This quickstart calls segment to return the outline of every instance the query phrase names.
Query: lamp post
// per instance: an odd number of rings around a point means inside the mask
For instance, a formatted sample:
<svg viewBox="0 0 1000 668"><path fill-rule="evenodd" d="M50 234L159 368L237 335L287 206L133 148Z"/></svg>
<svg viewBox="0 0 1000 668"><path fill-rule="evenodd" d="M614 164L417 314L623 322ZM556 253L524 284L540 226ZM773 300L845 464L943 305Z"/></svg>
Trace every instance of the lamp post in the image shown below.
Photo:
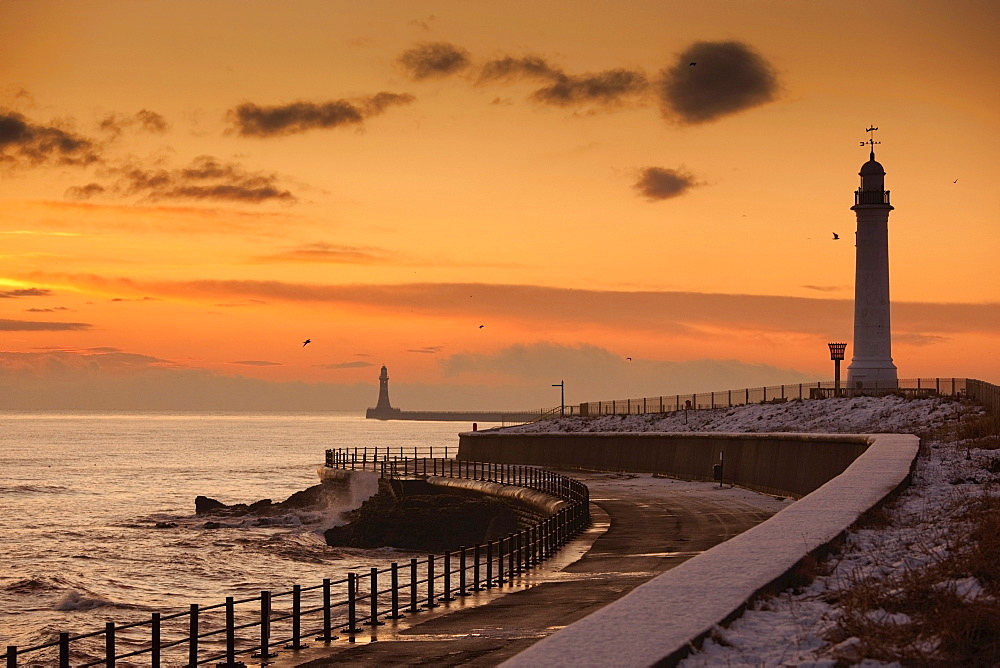
<svg viewBox="0 0 1000 668"><path fill-rule="evenodd" d="M840 396L841 387L840 382L841 377L840 372L840 363L845 357L846 343L829 343L828 345L830 350L831 360L834 361L835 371L835 396Z"/></svg>
<svg viewBox="0 0 1000 668"><path fill-rule="evenodd" d="M564 387L564 380L557 384L553 384L552 387L561 387L561 406L560 415L563 416L565 415L565 408Z"/></svg>

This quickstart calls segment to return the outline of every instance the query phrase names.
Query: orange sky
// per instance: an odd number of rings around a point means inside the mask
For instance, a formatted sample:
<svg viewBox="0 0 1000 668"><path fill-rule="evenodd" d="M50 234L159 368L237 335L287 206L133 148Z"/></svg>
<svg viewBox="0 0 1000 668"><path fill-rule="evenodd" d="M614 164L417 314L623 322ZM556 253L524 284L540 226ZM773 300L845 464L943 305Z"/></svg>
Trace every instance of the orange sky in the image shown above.
<svg viewBox="0 0 1000 668"><path fill-rule="evenodd" d="M895 360L900 378L955 376L1000 381L1000 289L995 258L1000 242L1000 45L1000 9L995 2L383 2L54 2L0 3L0 379L0 406L134 406L143 386L153 408L168 391L212 401L225 392L255 408L312 394L321 407L354 409L375 403L379 365L389 365L394 403L405 408L525 408L559 401L551 385L565 378L568 402L826 379L832 371L825 343L852 337L854 196L871 123L895 208L889 222Z"/></svg>

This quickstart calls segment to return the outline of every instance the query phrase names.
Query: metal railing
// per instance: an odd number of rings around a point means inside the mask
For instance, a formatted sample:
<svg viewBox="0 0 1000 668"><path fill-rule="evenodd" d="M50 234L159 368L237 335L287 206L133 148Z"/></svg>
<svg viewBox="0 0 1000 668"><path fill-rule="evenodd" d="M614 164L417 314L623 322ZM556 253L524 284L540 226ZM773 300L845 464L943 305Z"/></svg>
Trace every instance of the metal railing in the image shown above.
<svg viewBox="0 0 1000 668"><path fill-rule="evenodd" d="M154 612L149 620L117 625L108 621L104 629L82 634L59 633L57 640L30 647L6 646L5 667L16 668L23 657L29 665L88 666L114 666L117 661L146 656L151 666L216 664L230 667L243 666L236 656L246 655L263 660L273 657L277 648L296 650L305 648L308 637L328 644L343 634L349 637L407 615L413 615L481 591L515 585L519 576L545 561L589 525L589 489L579 481L536 467L427 458L415 459L390 455L388 447L380 453L354 449L326 450L326 467L352 470L369 469L388 479L432 475L487 481L533 489L566 500L569 505L503 538L420 559L412 557L407 565L392 562L389 568L373 568L363 573L349 573L342 579L324 578L320 584L276 592L261 591L259 595L240 599L228 596L224 603L203 606L193 604L186 610L165 614Z"/></svg>
<svg viewBox="0 0 1000 668"><path fill-rule="evenodd" d="M911 396L928 396L932 395L965 396L968 378L918 378L898 380L894 386L881 388L876 385L859 389L842 387L837 394L834 381L780 385L688 394L681 394L583 403L575 408L574 415L588 416L645 414L732 407L756 403L780 403L791 400L806 400L832 397L877 396L896 394Z"/></svg>

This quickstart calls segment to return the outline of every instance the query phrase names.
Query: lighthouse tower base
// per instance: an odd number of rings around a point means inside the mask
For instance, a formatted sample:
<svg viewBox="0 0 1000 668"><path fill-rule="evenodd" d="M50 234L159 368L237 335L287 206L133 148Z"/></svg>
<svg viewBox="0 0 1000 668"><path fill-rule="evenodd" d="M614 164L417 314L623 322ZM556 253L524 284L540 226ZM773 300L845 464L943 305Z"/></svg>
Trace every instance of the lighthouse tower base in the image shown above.
<svg viewBox="0 0 1000 668"><path fill-rule="evenodd" d="M854 358L848 368L847 389L852 390L893 389L898 387L897 369L891 360L879 359L864 359Z"/></svg>

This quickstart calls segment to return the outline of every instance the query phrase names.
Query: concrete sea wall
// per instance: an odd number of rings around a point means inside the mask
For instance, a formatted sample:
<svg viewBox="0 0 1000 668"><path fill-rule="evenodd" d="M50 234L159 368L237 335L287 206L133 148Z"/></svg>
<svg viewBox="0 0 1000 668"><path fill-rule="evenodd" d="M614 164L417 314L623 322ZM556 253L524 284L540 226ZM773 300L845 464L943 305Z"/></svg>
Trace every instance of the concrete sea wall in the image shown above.
<svg viewBox="0 0 1000 668"><path fill-rule="evenodd" d="M801 498L842 473L869 447L869 438L859 435L678 433L618 432L533 433L526 434L484 431L461 433L458 459L465 460L536 465L551 468L571 468L652 473L693 480L713 480L713 467L721 462L723 481L766 493Z"/></svg>

